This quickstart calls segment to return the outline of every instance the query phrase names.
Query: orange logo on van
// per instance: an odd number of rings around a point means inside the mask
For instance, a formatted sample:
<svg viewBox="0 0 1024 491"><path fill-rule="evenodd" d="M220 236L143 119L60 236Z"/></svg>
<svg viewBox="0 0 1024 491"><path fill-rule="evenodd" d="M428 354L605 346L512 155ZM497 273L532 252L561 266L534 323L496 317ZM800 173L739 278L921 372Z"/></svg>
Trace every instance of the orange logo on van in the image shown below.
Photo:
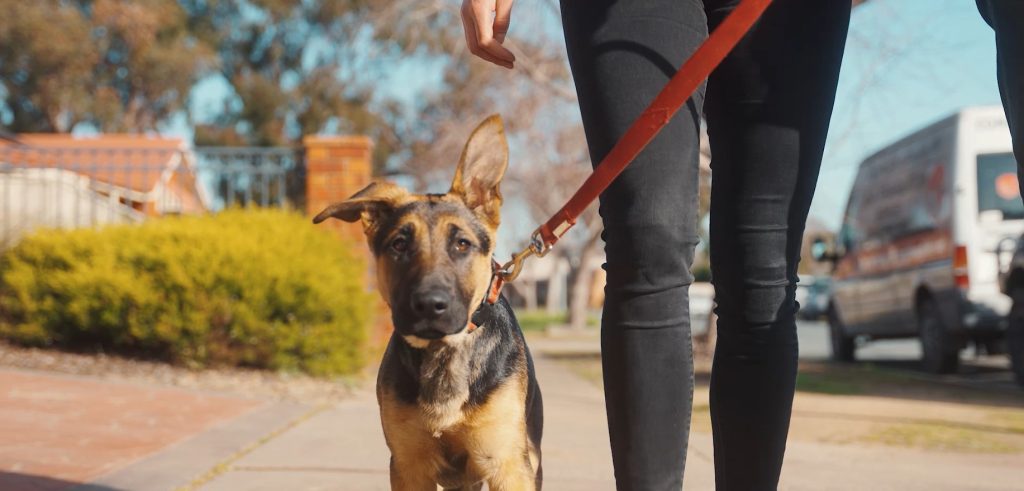
<svg viewBox="0 0 1024 491"><path fill-rule="evenodd" d="M944 202L946 198L945 166L942 162L934 164L931 170L927 182L927 191L924 197L925 199L924 204L928 213L933 221L938 222L942 220Z"/></svg>
<svg viewBox="0 0 1024 491"><path fill-rule="evenodd" d="M1020 191L1018 177L1016 173L1012 172L1007 172L998 176L995 181L995 187L996 193L1001 199L1008 200L1014 199L1020 196Z"/></svg>

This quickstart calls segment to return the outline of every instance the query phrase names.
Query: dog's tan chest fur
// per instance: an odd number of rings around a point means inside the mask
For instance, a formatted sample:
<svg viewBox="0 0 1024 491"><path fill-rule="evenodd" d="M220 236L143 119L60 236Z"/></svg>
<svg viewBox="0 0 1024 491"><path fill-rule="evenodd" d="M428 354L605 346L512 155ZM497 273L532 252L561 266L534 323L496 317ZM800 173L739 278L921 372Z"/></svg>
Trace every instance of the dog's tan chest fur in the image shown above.
<svg viewBox="0 0 1024 491"><path fill-rule="evenodd" d="M536 454L526 439L524 406L526 394L524 377L514 376L492 392L486 403L479 406L460 406L457 411L442 414L436 406L432 408L402 402L386 390L380 393L381 413L386 440L393 454L394 464L401 467L404 476L421 476L450 488L487 480L493 490L534 490L534 474L536 470ZM447 424L443 429L437 430L439 422Z"/></svg>
<svg viewBox="0 0 1024 491"><path fill-rule="evenodd" d="M470 395L469 380L471 350L443 345L436 348L426 348L431 353L425 357L420 369L420 395L416 403L422 410L423 421L427 429L436 436L463 421L465 416L463 408L468 401Z"/></svg>

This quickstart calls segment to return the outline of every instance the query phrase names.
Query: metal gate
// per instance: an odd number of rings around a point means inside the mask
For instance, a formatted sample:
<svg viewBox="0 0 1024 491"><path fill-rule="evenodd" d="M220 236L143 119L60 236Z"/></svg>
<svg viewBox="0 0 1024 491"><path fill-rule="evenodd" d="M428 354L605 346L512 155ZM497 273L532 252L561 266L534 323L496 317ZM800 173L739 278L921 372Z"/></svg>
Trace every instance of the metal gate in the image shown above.
<svg viewBox="0 0 1024 491"><path fill-rule="evenodd" d="M195 150L197 171L201 181L212 193L212 209L217 210L235 206L290 207L301 208L304 202L305 170L302 149L275 147L269 148L247 147L200 147Z"/></svg>
<svg viewBox="0 0 1024 491"><path fill-rule="evenodd" d="M302 149L292 148L212 147L189 149L178 140L108 135L91 139L79 139L61 135L38 135L29 143L0 142L0 248L13 244L19 237L36 228L78 228L113 223L129 223L166 215L212 212L239 206L288 207L300 209L304 206L305 169Z"/></svg>

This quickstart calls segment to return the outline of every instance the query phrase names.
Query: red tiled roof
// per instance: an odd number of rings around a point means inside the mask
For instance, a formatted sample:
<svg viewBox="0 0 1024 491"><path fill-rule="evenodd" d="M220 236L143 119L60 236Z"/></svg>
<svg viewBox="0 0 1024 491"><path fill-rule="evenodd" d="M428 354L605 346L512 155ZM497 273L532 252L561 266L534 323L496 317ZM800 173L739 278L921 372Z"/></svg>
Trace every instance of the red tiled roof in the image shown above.
<svg viewBox="0 0 1024 491"><path fill-rule="evenodd" d="M166 169L174 164L186 147L182 139L122 134L107 134L92 136L79 136L63 134L17 134L17 142L0 139L0 161L23 166L64 168L109 184L136 191L147 192L154 189Z"/></svg>

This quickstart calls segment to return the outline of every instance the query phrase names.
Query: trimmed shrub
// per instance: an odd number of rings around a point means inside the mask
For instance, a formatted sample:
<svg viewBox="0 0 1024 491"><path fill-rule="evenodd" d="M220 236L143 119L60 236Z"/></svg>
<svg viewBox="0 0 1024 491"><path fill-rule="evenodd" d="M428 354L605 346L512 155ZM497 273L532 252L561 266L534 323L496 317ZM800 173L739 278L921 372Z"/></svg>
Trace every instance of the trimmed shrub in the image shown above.
<svg viewBox="0 0 1024 491"><path fill-rule="evenodd" d="M155 358L195 367L226 365L302 371L318 375L351 373L361 367L372 301L363 285L365 262L354 253L354 248L327 231L318 230L300 215L278 210L231 210L214 215L165 218L134 225L67 231L44 231L33 234L0 256L0 336L21 344L79 350L99 350L137 357Z"/></svg>

